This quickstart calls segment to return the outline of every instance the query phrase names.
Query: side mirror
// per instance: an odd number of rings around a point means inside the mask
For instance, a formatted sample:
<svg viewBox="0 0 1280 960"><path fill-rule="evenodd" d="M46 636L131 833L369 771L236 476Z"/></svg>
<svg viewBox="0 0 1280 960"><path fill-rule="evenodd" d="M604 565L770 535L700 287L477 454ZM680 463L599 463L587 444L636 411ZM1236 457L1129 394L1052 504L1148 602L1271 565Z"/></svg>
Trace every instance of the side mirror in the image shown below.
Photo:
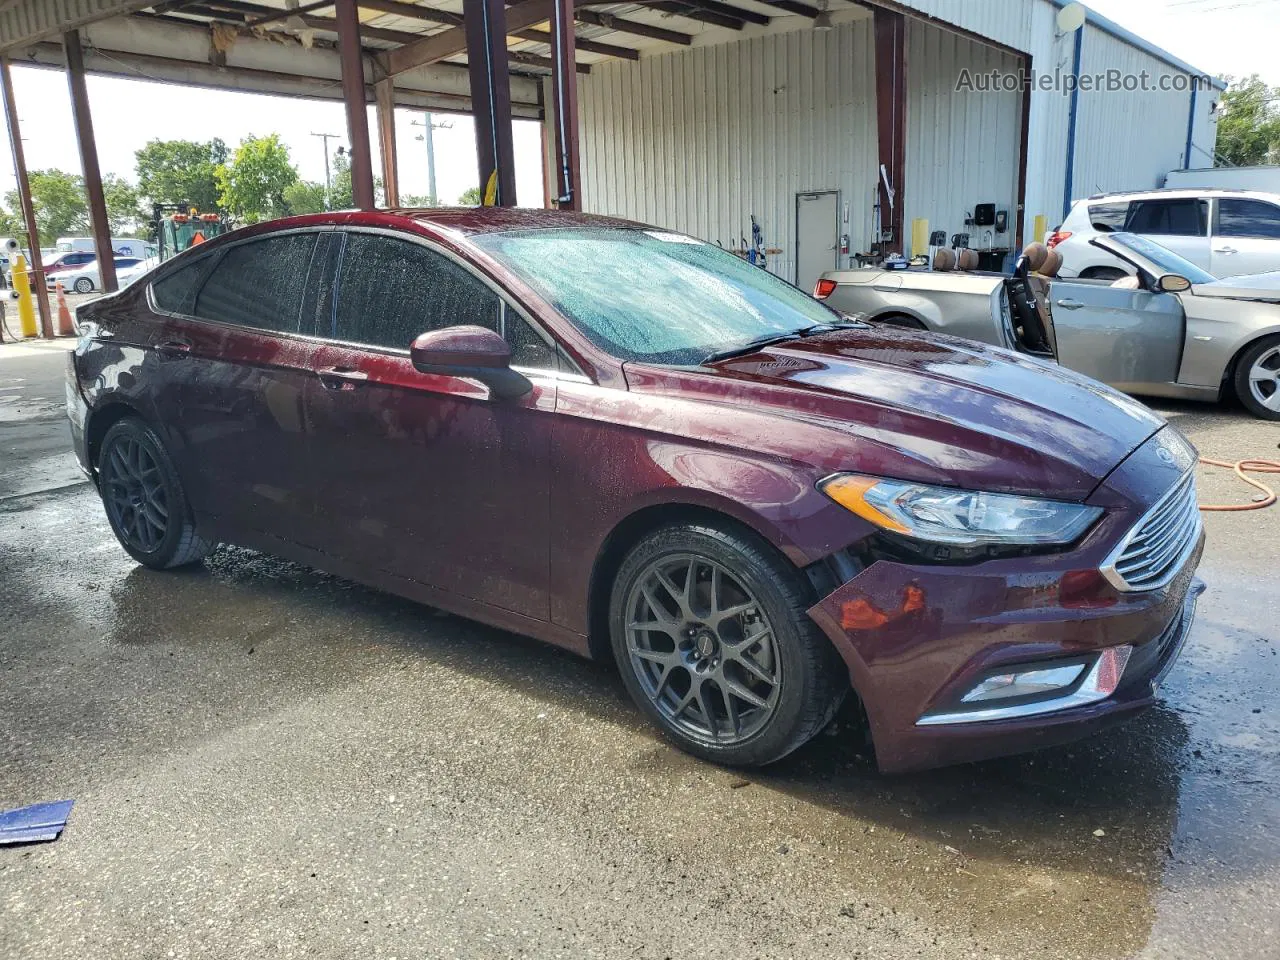
<svg viewBox="0 0 1280 960"><path fill-rule="evenodd" d="M488 386L493 397L512 400L532 391L532 384L526 377L510 368L510 349L505 340L494 331L474 325L462 325L424 333L415 339L410 348L412 366L422 373L458 377L476 380Z"/></svg>
<svg viewBox="0 0 1280 960"><path fill-rule="evenodd" d="M1176 293L1188 290L1192 285L1189 279L1180 275L1174 274L1164 274L1158 278L1157 285L1158 289L1164 292Z"/></svg>

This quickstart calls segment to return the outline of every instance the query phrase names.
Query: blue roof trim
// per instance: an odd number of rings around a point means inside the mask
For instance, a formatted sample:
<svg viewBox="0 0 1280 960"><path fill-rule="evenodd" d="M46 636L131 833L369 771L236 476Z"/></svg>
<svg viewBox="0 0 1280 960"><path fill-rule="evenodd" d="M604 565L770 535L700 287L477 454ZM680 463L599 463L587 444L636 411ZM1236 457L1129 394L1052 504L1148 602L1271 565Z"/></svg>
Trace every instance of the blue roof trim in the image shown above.
<svg viewBox="0 0 1280 960"><path fill-rule="evenodd" d="M1123 27L1084 4L1088 10L1087 22L1135 47L1155 56L1170 65L1189 74L1198 75L1209 75L1208 72L1195 67ZM1226 83L1217 77L1212 77L1211 82L1213 88L1224 91L1227 87ZM1066 6L1073 0L1050 0L1058 9Z"/></svg>

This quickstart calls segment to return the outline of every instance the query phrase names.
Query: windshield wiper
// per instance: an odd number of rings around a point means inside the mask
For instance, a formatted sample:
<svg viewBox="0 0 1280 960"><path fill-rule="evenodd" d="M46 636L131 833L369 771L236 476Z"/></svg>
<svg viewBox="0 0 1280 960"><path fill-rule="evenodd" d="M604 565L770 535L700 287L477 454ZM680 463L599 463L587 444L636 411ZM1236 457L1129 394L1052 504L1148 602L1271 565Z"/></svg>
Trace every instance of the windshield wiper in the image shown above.
<svg viewBox="0 0 1280 960"><path fill-rule="evenodd" d="M813 324L790 332L765 334L747 341L737 346L709 354L701 362L703 366L759 351L765 347L806 337L838 330L859 328L865 325L855 321L833 321Z"/></svg>

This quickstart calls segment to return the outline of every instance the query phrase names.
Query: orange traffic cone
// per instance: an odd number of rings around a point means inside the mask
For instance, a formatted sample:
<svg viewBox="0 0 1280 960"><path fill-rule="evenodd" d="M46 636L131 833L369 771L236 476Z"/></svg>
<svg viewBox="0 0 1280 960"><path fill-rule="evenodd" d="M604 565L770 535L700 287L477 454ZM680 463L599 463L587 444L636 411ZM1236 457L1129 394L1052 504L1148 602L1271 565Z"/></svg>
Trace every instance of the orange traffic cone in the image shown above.
<svg viewBox="0 0 1280 960"><path fill-rule="evenodd" d="M57 335L67 337L76 335L76 331L66 299L61 281L56 281L55 286L57 306Z"/></svg>

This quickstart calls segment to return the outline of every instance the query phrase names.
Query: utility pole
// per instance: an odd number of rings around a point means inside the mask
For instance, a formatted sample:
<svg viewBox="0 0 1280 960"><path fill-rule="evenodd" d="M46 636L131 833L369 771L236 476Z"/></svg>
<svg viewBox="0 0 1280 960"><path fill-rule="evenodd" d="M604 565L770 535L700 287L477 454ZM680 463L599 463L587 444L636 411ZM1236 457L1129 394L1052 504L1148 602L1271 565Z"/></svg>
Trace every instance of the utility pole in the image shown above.
<svg viewBox="0 0 1280 960"><path fill-rule="evenodd" d="M324 156L325 172L325 206L327 210L331 207L332 197L330 162L330 154L328 148L328 139L340 139L339 135L312 132L311 135L316 136L322 139Z"/></svg>
<svg viewBox="0 0 1280 960"><path fill-rule="evenodd" d="M429 186L429 197L433 205L440 205L437 191L433 135L433 129L450 129L453 125L453 121L434 122L431 112L425 112L425 122L411 121L411 125L423 127L425 132L415 138L426 142Z"/></svg>

